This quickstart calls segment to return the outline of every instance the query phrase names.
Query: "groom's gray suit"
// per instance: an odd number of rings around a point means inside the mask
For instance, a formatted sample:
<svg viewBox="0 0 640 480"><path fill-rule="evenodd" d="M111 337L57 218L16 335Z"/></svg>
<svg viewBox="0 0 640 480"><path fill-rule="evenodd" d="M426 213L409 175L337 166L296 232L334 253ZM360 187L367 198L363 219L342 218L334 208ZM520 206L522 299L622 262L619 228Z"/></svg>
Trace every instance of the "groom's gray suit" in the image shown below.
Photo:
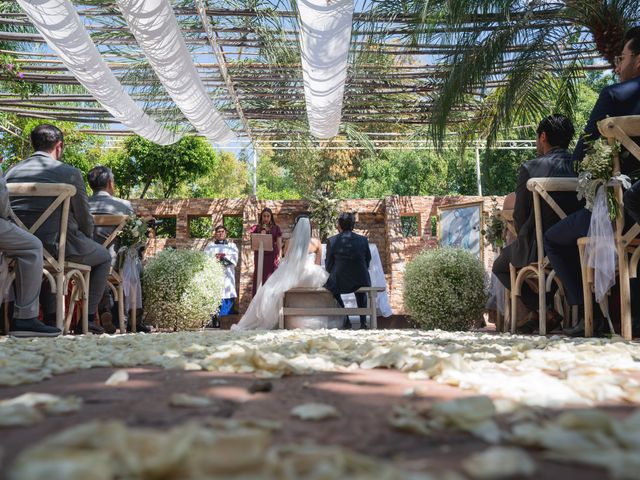
<svg viewBox="0 0 640 480"><path fill-rule="evenodd" d="M11 207L5 180L0 169L0 252L15 260L15 294L14 319L30 319L38 316L38 300L42 279L43 257L41 241L33 235L14 224L11 220Z"/></svg>
<svg viewBox="0 0 640 480"><path fill-rule="evenodd" d="M94 223L90 212L86 190L81 171L73 166L60 162L44 152L38 152L15 165L7 172L6 179L8 183L32 182L41 183L63 183L75 186L76 194L71 198L65 255L66 260L91 266L89 293L89 315L95 313L99 302L105 289L110 266L111 258L106 248L93 240ZM10 202L14 212L29 228L52 202L50 197L13 197ZM55 256L58 252L61 206L35 233L47 250ZM55 299L51 294L43 298L43 309L46 314L55 313Z"/></svg>

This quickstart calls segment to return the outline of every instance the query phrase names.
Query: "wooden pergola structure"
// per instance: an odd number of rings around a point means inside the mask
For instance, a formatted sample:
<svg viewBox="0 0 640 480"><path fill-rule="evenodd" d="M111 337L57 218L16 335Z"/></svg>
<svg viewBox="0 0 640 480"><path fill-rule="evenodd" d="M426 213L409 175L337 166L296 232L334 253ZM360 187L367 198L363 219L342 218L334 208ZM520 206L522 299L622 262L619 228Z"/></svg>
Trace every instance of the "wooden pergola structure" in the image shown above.
<svg viewBox="0 0 640 480"><path fill-rule="evenodd" d="M295 2L286 0L245 1L199 0L171 0L174 12L203 82L228 124L239 138L255 146L290 148L316 142L308 134L300 57L299 32ZM366 0L355 4L341 127L347 149L365 137L377 149L417 141L414 132L428 124L434 97L447 75L447 58L457 47L444 41L419 41L422 25L416 24L416 15L393 10L393 2ZM5 47L0 52L12 55L21 66L25 81L42 85L43 93L24 99L12 93L0 93L0 112L46 120L62 120L86 124L88 133L115 136L130 134L80 86L19 8L0 12L0 41ZM112 71L137 102L156 120L185 132L193 130L159 82L114 2L105 0L74 0L74 4L87 29ZM581 60L580 70L603 70L611 68L600 56L589 38L585 36L566 45L563 53L568 61ZM529 24L531 29L550 24L563 28L568 22L556 14L561 7L555 4L514 19ZM502 76L513 67L508 59L496 67L494 77L468 92L471 98L482 98L488 90L503 84ZM459 31L483 29L488 32L503 28L508 21L495 15L486 14L473 19ZM452 31L437 23L430 25L431 39ZM473 111L478 106L471 102L454 108L460 113Z"/></svg>

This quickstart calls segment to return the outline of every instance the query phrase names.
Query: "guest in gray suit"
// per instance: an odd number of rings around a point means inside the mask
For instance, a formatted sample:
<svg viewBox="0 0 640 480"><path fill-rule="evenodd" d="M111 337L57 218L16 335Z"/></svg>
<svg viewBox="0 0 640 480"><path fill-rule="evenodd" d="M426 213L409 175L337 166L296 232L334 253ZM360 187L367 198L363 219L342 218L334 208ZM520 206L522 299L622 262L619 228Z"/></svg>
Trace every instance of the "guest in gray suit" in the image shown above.
<svg viewBox="0 0 640 480"><path fill-rule="evenodd" d="M539 156L523 164L519 170L516 191L508 196L505 200L504 208L509 208L515 197L514 214L514 221L517 232L516 240L504 248L494 262L492 271L506 288L510 290L510 263L519 269L537 260L537 248L535 232L535 221L532 192L527 189L527 182L530 178L541 177L576 177L570 153L567 149L574 135L574 128L570 120L563 115L555 114L547 117L540 122L537 131L537 152ZM550 194L567 215L582 207L574 192L558 192ZM521 300L530 311L537 311L539 307L538 296L526 282L522 285ZM542 228L544 232L560 220L556 214L546 202L541 202L543 223ZM559 314L550 308L547 313L547 328L549 332L561 325ZM521 333L531 333L538 325L538 320L533 320L521 328Z"/></svg>
<svg viewBox="0 0 640 480"><path fill-rule="evenodd" d="M130 202L114 196L115 189L114 176L112 172L108 167L102 166L97 166L89 171L88 176L89 185L94 194L88 200L91 214L114 215L133 215L134 212ZM114 227L95 227L93 236L94 240L102 244L113 231ZM109 252L114 260L116 256L116 250L112 243Z"/></svg>
<svg viewBox="0 0 640 480"><path fill-rule="evenodd" d="M97 166L89 171L88 176L89 185L93 192L92 196L88 199L91 213L95 215L133 215L134 211L129 201L114 196L115 190L115 182L113 172L106 166ZM108 287L99 306L101 313L100 320L107 333L115 333L116 329L112 321L114 314L117 310L112 299L111 291ZM95 226L93 239L102 244L109 236L115 227L103 227ZM109 251L112 258L112 264L116 265L117 253L117 241L110 244ZM136 331L147 333L152 330L142 320L138 320Z"/></svg>
<svg viewBox="0 0 640 480"><path fill-rule="evenodd" d="M87 195L81 171L60 161L63 153L64 141L62 132L55 126L44 124L36 127L31 133L31 140L35 154L12 167L8 172L6 178L8 183L30 182L45 183L65 183L75 186L76 194L71 198L65 255L66 260L92 266L89 289L89 329L91 333L98 334L105 332L95 321L95 313L105 288L110 266L111 258L106 248L92 240L94 225L90 212ZM12 197L11 202L12 209L27 226L31 226L50 204L52 199L45 197ZM55 256L58 252L59 232L61 208L58 208L54 214L37 230L36 235L41 241L44 247ZM45 314L45 323L49 324L55 321L55 298L48 290L46 282L42 297L43 310Z"/></svg>
<svg viewBox="0 0 640 480"><path fill-rule="evenodd" d="M11 220L11 208L6 183L0 169L0 252L15 261L15 301L13 318L11 322L9 334L18 337L54 337L60 335L61 331L55 327L45 325L38 320L39 306L38 300L42 281L43 261L42 244L38 238L14 224Z"/></svg>

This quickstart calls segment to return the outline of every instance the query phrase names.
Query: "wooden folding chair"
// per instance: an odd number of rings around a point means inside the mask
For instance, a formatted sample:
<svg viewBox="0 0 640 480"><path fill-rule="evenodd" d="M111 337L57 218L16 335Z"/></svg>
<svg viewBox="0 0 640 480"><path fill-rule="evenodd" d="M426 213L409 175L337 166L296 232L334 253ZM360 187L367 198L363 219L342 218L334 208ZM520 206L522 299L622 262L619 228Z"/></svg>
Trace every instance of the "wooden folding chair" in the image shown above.
<svg viewBox="0 0 640 480"><path fill-rule="evenodd" d="M120 333L126 333L125 314L125 302L123 281L121 276L112 264L108 278L107 283L114 296L114 300L118 303L118 316ZM124 227L128 219L128 215L118 215L94 214L93 216L95 227L113 227L113 231L109 235L102 244L107 250L113 244L118 234ZM132 330L135 333L135 323L133 323Z"/></svg>
<svg viewBox="0 0 640 480"><path fill-rule="evenodd" d="M511 282L511 332L515 334L517 313L517 297L521 295L522 283L529 278L536 277L538 286L539 310L539 335L546 335L546 293L551 290L552 282L556 282L561 296L565 296L563 285L552 270L548 259L544 253L541 199L545 201L560 219L566 218L567 214L557 203L550 194L554 192L575 192L577 187L577 178L563 177L551 177L547 178L532 178L528 180L527 187L533 194L534 212L537 249L537 261L526 266L517 271L514 266L510 264ZM569 310L565 303L563 314L565 319L569 318Z"/></svg>
<svg viewBox="0 0 640 480"><path fill-rule="evenodd" d="M640 255L637 251L635 238L640 234L640 227L637 223L623 235L624 223L623 190L621 182L613 181L607 188L613 188L615 196L620 206L615 221L615 227L614 236L618 260L618 274L620 290L621 334L624 339L630 340L632 336L630 287L630 263L635 274L637 270L637 262ZM602 136L606 138L612 146L617 139L630 153L640 162L640 146L630 137L640 137L640 115L633 116L609 117L597 123ZM578 244L581 255L581 262L583 281L585 319L585 337L593 336L593 306L591 296L591 292L593 284L593 273L586 263L584 251L589 240L587 236L578 240ZM619 156L616 152L613 161L613 176L619 175L621 166ZM630 261L627 253L632 253Z"/></svg>
<svg viewBox="0 0 640 480"><path fill-rule="evenodd" d="M71 197L76 194L76 188L68 184L34 183L8 183L7 186L10 197L50 197L54 200L29 229L15 214L14 219L19 226L34 234L57 209L61 208L58 252L56 257L44 248L44 269L52 276L55 285L56 307L56 324L64 333L68 333L73 313L74 300L72 295L69 311L65 313L65 298L70 281L73 280L78 287L76 295L83 301L82 316L82 333L88 333L88 291L91 267L89 266L65 260L65 253L70 202Z"/></svg>

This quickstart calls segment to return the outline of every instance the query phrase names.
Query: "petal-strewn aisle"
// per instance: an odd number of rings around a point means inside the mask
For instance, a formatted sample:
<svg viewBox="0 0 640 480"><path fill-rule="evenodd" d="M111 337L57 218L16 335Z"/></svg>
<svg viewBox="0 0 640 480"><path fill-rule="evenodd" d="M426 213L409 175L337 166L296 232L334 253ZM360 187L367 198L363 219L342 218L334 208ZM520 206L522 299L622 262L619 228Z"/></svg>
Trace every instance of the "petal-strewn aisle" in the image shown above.
<svg viewBox="0 0 640 480"><path fill-rule="evenodd" d="M208 438L215 432L249 429L258 439L266 432L270 447L263 451L264 459L306 457L305 450L283 452L281 446L309 443L356 452L393 465L389 478L407 478L395 468L441 477L447 472L478 479L486 465L513 463L519 469L534 468L536 477L625 478L639 453L640 421L635 420L639 391L640 345L612 340L578 340L465 333L403 331L295 331L238 334L219 332L60 338L53 341L4 339L0 344L0 417L32 416L28 426L8 426L2 429L3 475L7 474L17 455L37 441L61 442L55 448L64 450L64 441L50 437L65 428L93 422L119 421L121 427L100 423L84 427L94 432L89 437L120 434L128 442L141 435L132 428L153 428L155 437L183 438L191 451L200 449L187 438ZM94 446L84 443L82 449L118 464L122 451L108 445ZM314 421L292 416L292 410L306 404L321 404L304 410L314 416L328 410L327 418ZM347 456L341 465L327 464L338 478L363 459ZM492 398L461 404L455 402L431 408L432 404L481 394ZM12 402L5 401L31 392L53 394L57 398L26 396ZM29 464L36 465L43 451L28 452ZM246 478L277 478L264 464L261 475ZM162 440L148 446L162 457ZM572 451L562 450L569 440L580 444ZM592 468L618 464L619 471ZM470 457L486 451L488 459ZM366 468L383 468L375 462ZM488 478L498 478L489 468ZM130 464L133 473L141 466ZM590 452L600 451L602 460ZM24 467L24 455L17 466Z"/></svg>

